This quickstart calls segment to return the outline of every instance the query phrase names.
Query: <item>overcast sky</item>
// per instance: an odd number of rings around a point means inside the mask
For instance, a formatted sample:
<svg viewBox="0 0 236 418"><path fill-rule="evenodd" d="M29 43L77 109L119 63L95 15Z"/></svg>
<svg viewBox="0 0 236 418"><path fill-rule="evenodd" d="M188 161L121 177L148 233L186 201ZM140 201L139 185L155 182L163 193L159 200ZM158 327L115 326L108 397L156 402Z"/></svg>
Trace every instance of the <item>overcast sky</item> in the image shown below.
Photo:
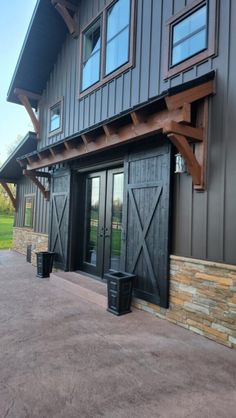
<svg viewBox="0 0 236 418"><path fill-rule="evenodd" d="M13 104L6 102L7 93L21 49L36 2L36 0L11 0L6 1L2 0L1 3L0 26L0 37L1 41L0 46L0 161L2 164L7 157L8 147L15 142L18 135L24 136L30 130L32 130L32 126L26 111L22 106Z"/></svg>

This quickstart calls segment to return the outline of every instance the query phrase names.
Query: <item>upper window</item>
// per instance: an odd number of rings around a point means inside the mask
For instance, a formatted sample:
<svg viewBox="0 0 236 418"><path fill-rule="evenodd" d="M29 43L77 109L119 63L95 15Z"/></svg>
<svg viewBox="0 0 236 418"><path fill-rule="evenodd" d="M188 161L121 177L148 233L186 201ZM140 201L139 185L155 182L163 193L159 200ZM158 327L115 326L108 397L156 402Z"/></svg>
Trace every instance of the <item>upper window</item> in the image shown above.
<svg viewBox="0 0 236 418"><path fill-rule="evenodd" d="M101 19L97 19L99 20L93 24L83 35L83 54L82 87L82 91L99 81L100 71L100 60L101 38Z"/></svg>
<svg viewBox="0 0 236 418"><path fill-rule="evenodd" d="M27 227L31 228L33 227L33 223L34 205L34 196L26 196L25 199L24 216L24 226Z"/></svg>
<svg viewBox="0 0 236 418"><path fill-rule="evenodd" d="M133 54L130 48L133 38L132 33L134 16L131 12L131 8L135 0L115 0L112 4L105 8L98 18L87 28L82 33L82 45L81 68L80 91L86 94L100 83L104 82L113 77L119 72L123 71L132 65Z"/></svg>
<svg viewBox="0 0 236 418"><path fill-rule="evenodd" d="M171 64L175 65L185 60L190 57L203 50L207 47L207 8L205 4L204 6L192 13L192 14L173 26L172 33L172 55Z"/></svg>
<svg viewBox="0 0 236 418"><path fill-rule="evenodd" d="M62 130L62 100L61 100L57 102L57 103L50 107L49 114L49 134L52 135L57 133Z"/></svg>
<svg viewBox="0 0 236 418"><path fill-rule="evenodd" d="M118 0L115 4L108 9L106 27L107 27L106 34L106 64L105 75L109 74L127 62L129 58L129 37L130 15L130 0Z"/></svg>
<svg viewBox="0 0 236 418"><path fill-rule="evenodd" d="M166 73L166 77L174 75L215 54L216 53L215 42L216 18L216 0L196 0L193 4L187 7L167 22L167 33L166 40L168 44L166 48L167 56L165 60Z"/></svg>

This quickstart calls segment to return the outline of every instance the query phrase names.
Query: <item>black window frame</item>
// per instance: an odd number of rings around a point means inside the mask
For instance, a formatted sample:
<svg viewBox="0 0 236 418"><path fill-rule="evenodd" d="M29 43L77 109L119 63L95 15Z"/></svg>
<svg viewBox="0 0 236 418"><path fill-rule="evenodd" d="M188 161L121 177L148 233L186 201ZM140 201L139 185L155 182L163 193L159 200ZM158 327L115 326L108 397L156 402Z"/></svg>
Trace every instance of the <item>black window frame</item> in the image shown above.
<svg viewBox="0 0 236 418"><path fill-rule="evenodd" d="M216 37L217 21L217 0L196 0L174 16L173 16L166 22L165 31L165 44L164 51L165 49L164 64L164 79L174 76L181 72L186 70L203 61L217 54L217 41ZM175 64L172 64L173 40L173 31L175 26L190 16L203 7L203 5L207 7L206 41L206 47L202 49L194 54ZM191 34L189 38L193 35Z"/></svg>
<svg viewBox="0 0 236 418"><path fill-rule="evenodd" d="M80 51L79 86L79 99L87 95L100 87L104 84L126 71L130 68L134 66L135 48L135 32L136 10L136 0L130 0L130 9L129 32L128 59L128 61L108 74L105 74L106 48L107 15L108 11L119 0L113 0L94 18L82 30L80 34ZM101 37L100 58L99 81L94 83L94 84L83 90L82 91L83 69L83 61L84 39L84 35L96 22L100 18L101 20Z"/></svg>
<svg viewBox="0 0 236 418"><path fill-rule="evenodd" d="M63 130L63 116L64 118L63 111L63 97L61 97L61 98L55 101L49 108L49 112L48 121L49 119L48 128L48 136L50 137L62 132ZM59 128L58 128L51 130L51 113L54 108L58 106L59 104L60 108L60 124Z"/></svg>

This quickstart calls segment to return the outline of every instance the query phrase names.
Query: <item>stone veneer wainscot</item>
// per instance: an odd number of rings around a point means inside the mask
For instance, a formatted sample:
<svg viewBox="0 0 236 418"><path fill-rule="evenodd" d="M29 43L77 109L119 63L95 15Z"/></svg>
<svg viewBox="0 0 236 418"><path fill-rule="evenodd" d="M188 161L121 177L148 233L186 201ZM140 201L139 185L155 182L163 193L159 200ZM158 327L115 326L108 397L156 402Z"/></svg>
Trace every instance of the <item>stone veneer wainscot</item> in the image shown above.
<svg viewBox="0 0 236 418"><path fill-rule="evenodd" d="M133 305L137 308L144 310L164 319L166 319L172 322L229 347L236 348L236 266L229 265L176 256L171 256L170 263L170 305L169 309L165 309L158 306L139 299L134 299Z"/></svg>
<svg viewBox="0 0 236 418"><path fill-rule="evenodd" d="M34 232L32 229L26 228L14 227L13 230L13 250L14 250L26 256L27 249L27 245L32 245L32 260L31 260L33 265L36 266L36 252L43 251L48 251L48 235Z"/></svg>

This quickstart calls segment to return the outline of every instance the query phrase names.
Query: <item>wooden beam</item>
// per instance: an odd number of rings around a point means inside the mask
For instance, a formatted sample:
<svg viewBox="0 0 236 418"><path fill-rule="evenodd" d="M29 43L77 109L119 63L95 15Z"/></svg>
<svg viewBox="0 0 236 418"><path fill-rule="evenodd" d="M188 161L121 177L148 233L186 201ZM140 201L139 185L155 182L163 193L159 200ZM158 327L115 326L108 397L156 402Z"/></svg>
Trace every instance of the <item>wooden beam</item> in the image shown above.
<svg viewBox="0 0 236 418"><path fill-rule="evenodd" d="M178 123L174 121L171 121L167 122L162 131L166 134L172 133L182 135L186 137L196 139L194 140L202 141L203 139L203 128L198 128Z"/></svg>
<svg viewBox="0 0 236 418"><path fill-rule="evenodd" d="M69 10L73 11L74 12L78 11L77 10L77 6L70 2L71 1L65 0L52 0L52 4L55 5L56 3L60 4L65 7Z"/></svg>
<svg viewBox="0 0 236 418"><path fill-rule="evenodd" d="M72 17L68 11L67 7L61 2L56 1L52 1L56 9L63 19L69 31L73 38L77 38L79 34L78 32L76 20Z"/></svg>
<svg viewBox="0 0 236 418"><path fill-rule="evenodd" d="M200 186L201 184L201 171L202 169L194 154L192 149L187 140L184 136L170 133L168 136L171 141L184 158L186 162L189 173L191 174L194 186Z"/></svg>
<svg viewBox="0 0 236 418"><path fill-rule="evenodd" d="M29 176L46 178L51 178L51 177L50 173L38 171L32 170L32 171L24 169L23 171L23 175Z"/></svg>
<svg viewBox="0 0 236 418"><path fill-rule="evenodd" d="M58 154L46 156L42 158L42 160L37 162L33 162L27 166L28 170L37 169L73 159L86 154L97 152L104 149L108 149L120 144L126 143L136 139L142 139L151 135L161 133L163 128L169 120L173 120L177 122L186 122L185 117L185 112L182 108L171 111L163 110L147 117L146 123L144 123L134 126L132 122L117 129L117 134L111 137L111 141L107 141L107 138L105 134L101 134L96 137L92 137L87 134L82 134L81 137L84 142L83 144L79 144L76 148L70 150L66 149L62 152Z"/></svg>
<svg viewBox="0 0 236 418"><path fill-rule="evenodd" d="M24 175L29 177L32 182L33 182L43 195L46 200L49 200L50 194L50 192L45 190L45 188L42 183L38 180L36 176L32 175L31 171L29 172L28 170L24 170ZM31 174L28 174L29 173Z"/></svg>
<svg viewBox="0 0 236 418"><path fill-rule="evenodd" d="M173 110L184 106L185 102L189 104L206 97L214 93L215 91L215 86L214 79L203 84L184 91L176 94L172 96L166 96L165 100L167 107L169 110Z"/></svg>
<svg viewBox="0 0 236 418"><path fill-rule="evenodd" d="M27 96L23 94L22 94L17 95L17 96L22 104L25 108L29 116L34 127L35 132L39 135L40 126L39 121L32 108L30 104L29 100Z"/></svg>
<svg viewBox="0 0 236 418"><path fill-rule="evenodd" d="M4 180L0 180L0 183L6 192L9 197L14 208L16 211L16 199L13 195L8 185Z"/></svg>
<svg viewBox="0 0 236 418"><path fill-rule="evenodd" d="M117 129L110 124L104 124L102 127L104 131L105 134L108 138L117 133Z"/></svg>
<svg viewBox="0 0 236 418"><path fill-rule="evenodd" d="M133 124L136 126L142 123L145 123L146 122L146 118L145 115L140 112L136 111L132 112L130 114Z"/></svg>
<svg viewBox="0 0 236 418"><path fill-rule="evenodd" d="M28 97L28 99L31 99L37 101L37 102L41 100L41 95L22 89L18 88L15 88L14 90L14 94L17 96L22 95Z"/></svg>

